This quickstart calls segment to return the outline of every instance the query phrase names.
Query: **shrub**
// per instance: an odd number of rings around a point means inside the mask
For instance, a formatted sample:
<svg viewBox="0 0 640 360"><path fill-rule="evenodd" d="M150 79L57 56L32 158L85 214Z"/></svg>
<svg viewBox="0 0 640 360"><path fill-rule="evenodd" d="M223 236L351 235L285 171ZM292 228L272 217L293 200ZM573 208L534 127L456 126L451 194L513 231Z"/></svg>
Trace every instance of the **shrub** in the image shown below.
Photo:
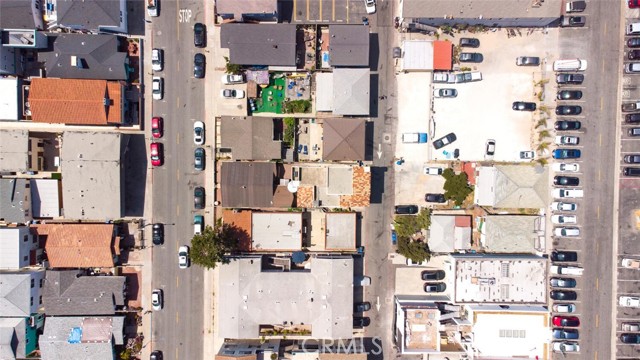
<svg viewBox="0 0 640 360"><path fill-rule="evenodd" d="M455 205L460 206L468 196L470 194L474 191L469 185L468 182L467 174L463 172L459 174L455 174L452 169L445 169L442 175L446 180L444 186L445 194L445 198L455 201Z"/></svg>
<svg viewBox="0 0 640 360"><path fill-rule="evenodd" d="M296 126L296 122L294 118L290 117L287 117L283 119L285 126L283 140L284 144L285 143L289 146L293 146L295 139Z"/></svg>

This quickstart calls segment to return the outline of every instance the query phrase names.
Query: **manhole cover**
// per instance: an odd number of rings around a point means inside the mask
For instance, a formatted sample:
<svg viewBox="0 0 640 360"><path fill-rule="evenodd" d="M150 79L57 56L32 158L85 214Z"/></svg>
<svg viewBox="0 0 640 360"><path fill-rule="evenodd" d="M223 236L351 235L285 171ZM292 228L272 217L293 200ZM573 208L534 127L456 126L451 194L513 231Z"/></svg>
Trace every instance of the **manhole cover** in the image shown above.
<svg viewBox="0 0 640 360"><path fill-rule="evenodd" d="M383 142L387 144L390 144L391 142L391 135L387 133L383 133Z"/></svg>

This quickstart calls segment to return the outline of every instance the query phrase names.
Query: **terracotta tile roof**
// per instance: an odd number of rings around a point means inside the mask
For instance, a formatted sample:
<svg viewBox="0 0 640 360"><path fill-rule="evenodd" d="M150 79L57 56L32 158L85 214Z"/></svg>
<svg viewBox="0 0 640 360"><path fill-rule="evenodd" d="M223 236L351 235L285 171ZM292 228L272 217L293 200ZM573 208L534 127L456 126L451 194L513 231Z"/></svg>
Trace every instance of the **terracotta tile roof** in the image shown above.
<svg viewBox="0 0 640 360"><path fill-rule="evenodd" d="M340 206L344 208L359 207L366 207L370 205L371 185L371 171L365 172L365 168L360 166L353 166L353 195L340 195Z"/></svg>
<svg viewBox="0 0 640 360"><path fill-rule="evenodd" d="M122 86L119 82L102 80L90 80L43 78L34 78L31 82L29 94L29 100L33 122L96 125L118 124L122 122L121 109ZM110 100L110 104L105 107L104 102L105 97Z"/></svg>
<svg viewBox="0 0 640 360"><path fill-rule="evenodd" d="M236 356L217 355L215 356L215 360L255 360L257 359L257 355L253 354L252 355Z"/></svg>
<svg viewBox="0 0 640 360"><path fill-rule="evenodd" d="M43 224L34 226L36 234L40 236L46 235L45 249L51 268L79 268L114 267L114 255L119 253L119 238L114 236L114 224Z"/></svg>
<svg viewBox="0 0 640 360"><path fill-rule="evenodd" d="M476 164L472 162L464 162L462 167L463 167L462 171L464 171L467 175L469 184L473 186L475 186L476 182L475 172L476 168Z"/></svg>
<svg viewBox="0 0 640 360"><path fill-rule="evenodd" d="M451 42L447 41L434 41L433 44L434 49L433 62L433 66L434 70L452 70L452 65L453 47Z"/></svg>
<svg viewBox="0 0 640 360"><path fill-rule="evenodd" d="M455 219L455 227L461 227L465 228L467 227L471 227L471 216L456 216Z"/></svg>
<svg viewBox="0 0 640 360"><path fill-rule="evenodd" d="M298 188L296 195L296 207L303 208L309 208L313 207L313 201L314 187L310 185L303 185Z"/></svg>
<svg viewBox="0 0 640 360"><path fill-rule="evenodd" d="M252 210L236 211L229 209L224 209L222 215L223 223L235 226L242 230L243 230L242 235L238 238L239 244L239 249L242 251L251 251L252 223Z"/></svg>

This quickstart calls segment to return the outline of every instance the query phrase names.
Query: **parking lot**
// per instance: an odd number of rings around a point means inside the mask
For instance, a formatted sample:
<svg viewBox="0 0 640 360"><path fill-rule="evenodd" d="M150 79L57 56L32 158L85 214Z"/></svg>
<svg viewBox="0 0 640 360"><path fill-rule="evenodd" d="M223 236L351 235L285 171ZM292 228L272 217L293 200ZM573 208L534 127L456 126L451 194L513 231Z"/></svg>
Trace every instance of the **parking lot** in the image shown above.
<svg viewBox="0 0 640 360"><path fill-rule="evenodd" d="M329 23L362 24L362 16L368 16L365 9L364 0L294 0L290 2L283 2L283 7L282 12L284 18L289 19L290 17L292 23ZM378 2L377 7L381 6L385 3Z"/></svg>

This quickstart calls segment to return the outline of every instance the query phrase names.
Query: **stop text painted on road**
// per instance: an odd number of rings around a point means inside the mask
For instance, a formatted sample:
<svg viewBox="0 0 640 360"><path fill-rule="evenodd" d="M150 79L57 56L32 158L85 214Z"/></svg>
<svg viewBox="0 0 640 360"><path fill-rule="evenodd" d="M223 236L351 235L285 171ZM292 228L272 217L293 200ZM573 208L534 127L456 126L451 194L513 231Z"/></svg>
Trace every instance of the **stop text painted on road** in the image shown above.
<svg viewBox="0 0 640 360"><path fill-rule="evenodd" d="M192 16L192 11L189 9L180 9L179 12L179 21L180 23L184 23L189 22Z"/></svg>

